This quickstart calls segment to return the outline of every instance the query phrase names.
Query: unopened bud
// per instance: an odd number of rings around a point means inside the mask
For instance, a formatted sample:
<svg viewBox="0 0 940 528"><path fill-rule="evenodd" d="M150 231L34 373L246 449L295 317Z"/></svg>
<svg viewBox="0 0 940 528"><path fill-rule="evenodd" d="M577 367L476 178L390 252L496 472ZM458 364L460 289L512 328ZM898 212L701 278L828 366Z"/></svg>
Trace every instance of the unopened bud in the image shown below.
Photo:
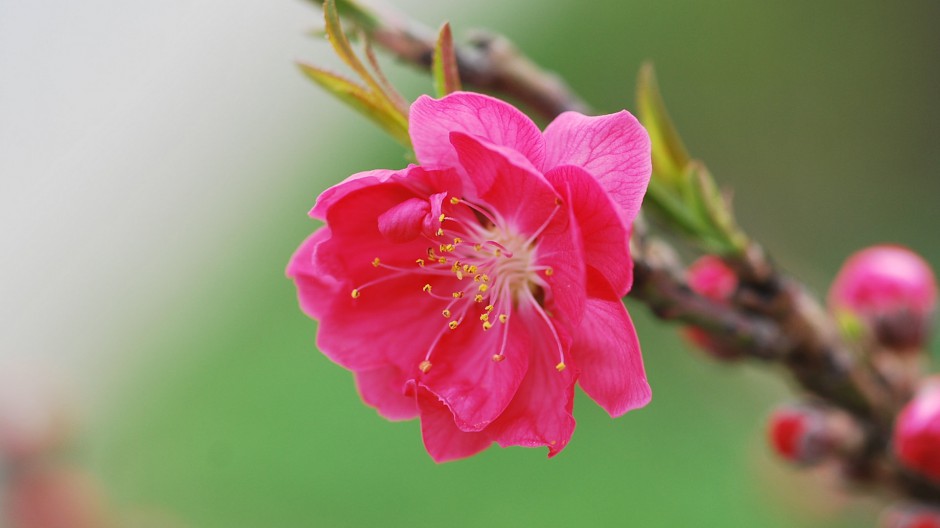
<svg viewBox="0 0 940 528"><path fill-rule="evenodd" d="M807 405L788 405L779 408L772 413L768 423L768 439L772 447L777 454L788 461L800 465L814 465L825 459L829 452L829 442L827 433L825 412L815 407Z"/></svg>
<svg viewBox="0 0 940 528"><path fill-rule="evenodd" d="M832 311L847 330L867 329L879 343L896 350L911 350L922 346L928 337L931 319L936 305L937 289L935 277L930 267L920 256L901 246L880 245L868 248L854 254L847 260L838 274L829 292L829 304Z"/></svg>
<svg viewBox="0 0 940 528"><path fill-rule="evenodd" d="M896 420L893 437L895 454L900 463L909 469L940 482L940 376L928 380L918 391L912 400L904 407Z"/></svg>
<svg viewBox="0 0 940 528"><path fill-rule="evenodd" d="M736 290L738 283L738 278L732 269L719 258L713 255L704 255L695 261L687 270L687 281L690 288L704 297L717 301L723 302L729 300Z"/></svg>
<svg viewBox="0 0 940 528"><path fill-rule="evenodd" d="M773 412L768 423L768 440L778 455L794 464L806 466L815 465L832 456L854 457L861 451L865 443L865 436L862 429L856 420L848 414L832 408L807 403L783 405Z"/></svg>
<svg viewBox="0 0 940 528"><path fill-rule="evenodd" d="M920 505L897 505L890 508L883 514L880 523L881 528L940 528L940 510Z"/></svg>
<svg viewBox="0 0 940 528"><path fill-rule="evenodd" d="M696 260L686 271L686 280L690 288L695 292L704 297L720 303L728 302L738 287L738 279L734 271L719 258L713 255L705 255ZM732 360L742 357L739 350L722 342L714 337L706 330L695 327L687 327L682 329L682 335L698 348L706 352L713 358L723 360Z"/></svg>

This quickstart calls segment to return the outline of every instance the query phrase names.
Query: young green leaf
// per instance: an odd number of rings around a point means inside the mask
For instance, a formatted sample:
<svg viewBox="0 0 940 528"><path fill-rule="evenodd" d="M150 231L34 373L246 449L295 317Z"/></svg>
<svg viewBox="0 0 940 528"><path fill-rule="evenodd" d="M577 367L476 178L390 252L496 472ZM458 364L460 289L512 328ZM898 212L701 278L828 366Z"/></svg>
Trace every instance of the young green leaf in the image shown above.
<svg viewBox="0 0 940 528"><path fill-rule="evenodd" d="M637 92L638 113L651 138L652 146L654 171L663 178L673 183L685 169L691 159L669 115L658 87L655 72L651 63L645 63L640 71Z"/></svg>
<svg viewBox="0 0 940 528"><path fill-rule="evenodd" d="M411 148L410 138L408 134L407 123L403 125L397 113L392 111L367 89L341 76L314 66L302 63L298 65L303 73L340 100L375 122L406 148Z"/></svg>
<svg viewBox="0 0 940 528"><path fill-rule="evenodd" d="M436 92L439 97L461 90L461 85L450 25L445 22L441 27L434 50L432 62L432 76Z"/></svg>

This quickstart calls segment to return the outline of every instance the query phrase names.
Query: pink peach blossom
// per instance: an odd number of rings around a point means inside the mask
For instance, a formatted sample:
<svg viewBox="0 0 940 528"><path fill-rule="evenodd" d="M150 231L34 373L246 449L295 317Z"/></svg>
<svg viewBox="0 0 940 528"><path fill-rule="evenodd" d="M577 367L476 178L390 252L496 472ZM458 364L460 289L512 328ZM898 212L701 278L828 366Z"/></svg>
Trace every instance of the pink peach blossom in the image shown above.
<svg viewBox="0 0 940 528"><path fill-rule="evenodd" d="M301 309L319 321L318 346L329 358L353 372L363 400L393 421L420 416L424 444L437 462L471 456L491 445L547 446L551 457L566 447L575 426L572 410L575 383L614 417L646 404L651 396L634 327L621 301L633 282L628 238L650 176L650 143L644 128L626 111L599 117L563 113L542 133L530 119L509 104L477 93L456 93L438 100L422 96L410 108L410 132L419 166L359 173L322 193L310 215L327 223L301 245L288 266L287 275L296 281Z"/></svg>

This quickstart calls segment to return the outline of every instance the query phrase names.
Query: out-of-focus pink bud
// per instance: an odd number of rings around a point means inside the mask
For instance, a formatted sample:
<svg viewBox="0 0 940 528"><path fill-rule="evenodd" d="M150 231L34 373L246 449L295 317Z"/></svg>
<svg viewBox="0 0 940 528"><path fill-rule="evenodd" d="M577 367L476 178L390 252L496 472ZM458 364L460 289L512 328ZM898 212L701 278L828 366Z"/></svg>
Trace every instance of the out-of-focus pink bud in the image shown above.
<svg viewBox="0 0 940 528"><path fill-rule="evenodd" d="M790 462L801 465L813 465L822 461L830 453L830 441L827 432L827 422L826 413L821 409L807 405L788 405L779 408L772 413L768 423L768 439L775 452L780 456Z"/></svg>
<svg viewBox="0 0 940 528"><path fill-rule="evenodd" d="M110 526L102 493L91 478L79 471L60 469L39 469L18 475L8 484L3 502L3 510L6 516L6 524L12 528L102 528Z"/></svg>
<svg viewBox="0 0 940 528"><path fill-rule="evenodd" d="M898 460L907 468L935 480L940 481L940 377L934 377L925 382L912 400L903 408L896 421L894 431L894 450Z"/></svg>
<svg viewBox="0 0 940 528"><path fill-rule="evenodd" d="M74 408L61 378L52 366L30 361L8 359L0 362L0 457L19 460L40 455L60 447L69 439L74 427Z"/></svg>
<svg viewBox="0 0 940 528"><path fill-rule="evenodd" d="M711 255L705 255L696 260L686 271L686 280L690 288L695 292L709 299L723 303L728 301L734 293L738 285L738 279L735 273L718 257ZM686 327L681 330L683 336L699 348L707 352L714 358L722 360L732 360L740 357L740 352L722 343L702 328Z"/></svg>
<svg viewBox="0 0 940 528"><path fill-rule="evenodd" d="M830 290L828 302L833 313L844 322L854 321L871 330L879 342L893 349L902 350L918 348L926 341L937 298L937 289L935 277L930 267L920 256L901 246L881 245L871 247L855 253L847 260L838 274Z"/></svg>
<svg viewBox="0 0 940 528"><path fill-rule="evenodd" d="M940 528L940 510L919 505L900 505L891 507L882 516L880 524L882 528Z"/></svg>
<svg viewBox="0 0 940 528"><path fill-rule="evenodd" d="M713 255L704 255L695 261L687 270L687 281L691 289L703 296L716 301L727 301L732 296L738 285L737 275L719 258Z"/></svg>

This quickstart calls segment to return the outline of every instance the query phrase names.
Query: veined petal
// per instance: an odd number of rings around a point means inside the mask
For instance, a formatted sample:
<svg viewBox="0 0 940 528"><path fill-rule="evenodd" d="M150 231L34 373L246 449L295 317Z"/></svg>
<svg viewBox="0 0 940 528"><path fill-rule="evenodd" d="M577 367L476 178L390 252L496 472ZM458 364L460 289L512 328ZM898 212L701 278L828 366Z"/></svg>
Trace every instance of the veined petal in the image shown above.
<svg viewBox="0 0 940 528"><path fill-rule="evenodd" d="M575 421L572 415L573 399L573 390L577 375L576 365L572 365L560 372L555 367L557 363L550 351L555 349L542 320L527 310L519 310L532 334L538 332L539 340L534 340L531 350L532 357L527 374L511 403L498 419L485 430L500 446L549 447L549 457L555 456L566 446L575 428Z"/></svg>
<svg viewBox="0 0 940 528"><path fill-rule="evenodd" d="M652 168L650 139L646 131L630 113L623 111L603 116L587 116L574 112L566 112L557 117L545 130L546 152L545 162L542 167L546 171L561 165L573 165L581 167L596 178L622 210L627 223L631 223L638 212L650 178Z"/></svg>
<svg viewBox="0 0 940 528"><path fill-rule="evenodd" d="M478 198L491 208L491 212L506 220L512 229L521 234L534 234L555 210L557 195L542 175L524 158L514 151L490 144L465 134L454 131L451 135L451 141L463 167L472 177L468 179L476 187Z"/></svg>
<svg viewBox="0 0 940 528"><path fill-rule="evenodd" d="M599 284L587 299L585 313L571 351L581 371L579 383L583 390L613 417L617 417L629 411L646 405L651 400L651 390L647 381L635 328L621 300L611 293L604 295L598 289L605 287Z"/></svg>
<svg viewBox="0 0 940 528"><path fill-rule="evenodd" d="M453 414L453 420L457 427L464 431L480 431L497 418L509 404L527 371L531 346L525 327L510 321L507 327L499 326L486 332L482 330L478 322L470 320L462 323L453 331L447 330L438 344L431 350L430 361L432 366L428 372L418 378L418 385L428 390L448 406ZM501 362L492 359L500 352L504 358ZM506 347L502 348L503 337L506 337ZM447 329L442 319L441 327Z"/></svg>
<svg viewBox="0 0 940 528"><path fill-rule="evenodd" d="M593 268L605 278L618 296L626 295L632 284L633 263L630 256L629 245L630 231L609 195L589 173L579 167L571 166L560 166L549 171L545 176L573 211L583 243L584 261L589 268Z"/></svg>
<svg viewBox="0 0 940 528"><path fill-rule="evenodd" d="M356 372L355 377L357 387L364 402L371 406L376 408L380 415L394 421L412 419L418 415L418 409L414 398L405 394L405 383L414 375L403 372L398 366L390 365L382 367Z"/></svg>
<svg viewBox="0 0 940 528"><path fill-rule="evenodd" d="M454 420L454 415L444 402L426 389L415 386L412 381L408 390L414 394L421 417L421 428L423 440L426 449L435 462L441 463L471 456L484 450L491 445L492 441L485 432L464 432L456 426Z"/></svg>
<svg viewBox="0 0 940 528"><path fill-rule="evenodd" d="M543 164L545 146L541 133L536 125L524 114L509 104L485 95L466 92L456 92L440 99L433 99L427 96L421 96L413 103L409 115L409 129L417 158L422 165L433 167L458 167L456 154L449 140L450 132L460 132L518 152L527 158L536 168Z"/></svg>

